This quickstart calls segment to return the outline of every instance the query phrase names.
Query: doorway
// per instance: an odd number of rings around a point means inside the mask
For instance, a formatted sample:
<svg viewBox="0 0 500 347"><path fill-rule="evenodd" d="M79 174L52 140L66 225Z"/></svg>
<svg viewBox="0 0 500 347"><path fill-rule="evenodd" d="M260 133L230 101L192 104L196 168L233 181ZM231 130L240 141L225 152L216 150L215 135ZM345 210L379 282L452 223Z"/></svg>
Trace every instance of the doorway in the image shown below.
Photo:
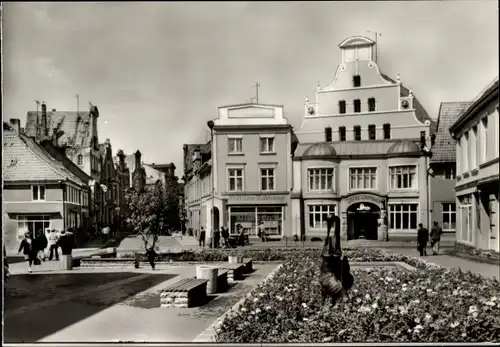
<svg viewBox="0 0 500 347"><path fill-rule="evenodd" d="M378 220L380 217L380 208L374 204L366 202L364 203L357 203L352 205L347 209L348 235L348 240L357 239L378 240Z"/></svg>

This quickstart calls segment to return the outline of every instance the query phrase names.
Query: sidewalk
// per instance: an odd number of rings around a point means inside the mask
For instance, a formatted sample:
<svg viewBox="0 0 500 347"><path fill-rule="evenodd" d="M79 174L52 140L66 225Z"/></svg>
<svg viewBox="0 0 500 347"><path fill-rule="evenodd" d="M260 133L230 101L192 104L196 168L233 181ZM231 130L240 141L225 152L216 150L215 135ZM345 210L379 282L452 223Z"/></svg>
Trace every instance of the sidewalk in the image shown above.
<svg viewBox="0 0 500 347"><path fill-rule="evenodd" d="M447 255L443 254L445 250L440 250L441 254L434 256L431 255L421 258L427 262L431 262L444 267L449 268L461 269L463 271L468 271L480 274L486 277L496 278L496 279L500 280L500 266L498 265L485 263L469 259ZM389 248L385 247L387 251L403 254L408 256L419 257L418 251L416 249L402 248ZM432 253L429 247L428 249L428 254Z"/></svg>

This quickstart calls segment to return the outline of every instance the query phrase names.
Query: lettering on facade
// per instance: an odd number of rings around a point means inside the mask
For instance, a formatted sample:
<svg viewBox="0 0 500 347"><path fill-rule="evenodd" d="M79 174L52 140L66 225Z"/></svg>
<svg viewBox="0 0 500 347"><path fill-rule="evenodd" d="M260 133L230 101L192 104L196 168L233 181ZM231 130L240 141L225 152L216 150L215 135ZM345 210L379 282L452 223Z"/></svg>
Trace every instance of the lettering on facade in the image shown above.
<svg viewBox="0 0 500 347"><path fill-rule="evenodd" d="M231 201L285 201L285 196L281 195L236 195L238 196L232 196L227 198Z"/></svg>
<svg viewBox="0 0 500 347"><path fill-rule="evenodd" d="M357 202L369 202L373 203L382 208L383 202L381 198L372 195L366 194L358 194L360 195L356 195L346 198L345 201L348 206Z"/></svg>

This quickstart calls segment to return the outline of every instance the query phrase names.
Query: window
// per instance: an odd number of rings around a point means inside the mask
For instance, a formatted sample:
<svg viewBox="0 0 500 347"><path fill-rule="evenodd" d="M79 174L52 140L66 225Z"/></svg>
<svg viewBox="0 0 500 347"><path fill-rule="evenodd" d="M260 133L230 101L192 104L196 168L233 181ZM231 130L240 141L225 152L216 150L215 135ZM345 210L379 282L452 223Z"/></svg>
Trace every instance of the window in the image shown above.
<svg viewBox="0 0 500 347"><path fill-rule="evenodd" d="M230 168L232 169L228 169L228 173L229 191L243 191L243 169L239 168Z"/></svg>
<svg viewBox="0 0 500 347"><path fill-rule="evenodd" d="M462 231L461 236L461 240L467 242L472 243L472 230L473 226L472 213L472 200L471 195L466 195L460 199L460 203L461 220L462 224L461 227Z"/></svg>
<svg viewBox="0 0 500 347"><path fill-rule="evenodd" d="M32 200L35 201L45 201L45 195L46 187L41 185L36 185L32 186Z"/></svg>
<svg viewBox="0 0 500 347"><path fill-rule="evenodd" d="M346 141L346 128L345 126L341 126L340 128L339 126L339 135L340 141Z"/></svg>
<svg viewBox="0 0 500 347"><path fill-rule="evenodd" d="M354 75L353 78L353 87L360 87L361 85L361 77L358 75Z"/></svg>
<svg viewBox="0 0 500 347"><path fill-rule="evenodd" d="M83 164L83 157L80 153L77 157L77 165L82 166Z"/></svg>
<svg viewBox="0 0 500 347"><path fill-rule="evenodd" d="M345 114L346 112L346 101L344 100L340 100L339 103L339 113L341 114Z"/></svg>
<svg viewBox="0 0 500 347"><path fill-rule="evenodd" d="M361 128L358 124L357 126L354 126L354 140L359 141L361 140Z"/></svg>
<svg viewBox="0 0 500 347"><path fill-rule="evenodd" d="M481 121L482 130L481 143L481 162L484 163L487 161L488 155L488 148L487 150L488 144L488 119L484 117Z"/></svg>
<svg viewBox="0 0 500 347"><path fill-rule="evenodd" d="M389 226L391 230L416 230L417 226L418 204L390 204L389 207Z"/></svg>
<svg viewBox="0 0 500 347"><path fill-rule="evenodd" d="M242 153L242 138L228 138L228 153L233 154L238 153Z"/></svg>
<svg viewBox="0 0 500 347"><path fill-rule="evenodd" d="M350 176L350 190L359 190L376 189L376 168L350 168L349 174Z"/></svg>
<svg viewBox="0 0 500 347"><path fill-rule="evenodd" d="M361 101L358 99L354 99L353 101L354 109L354 113L360 113L361 111Z"/></svg>
<svg viewBox="0 0 500 347"><path fill-rule="evenodd" d="M472 137L471 139L469 148L470 152L470 159L471 169L473 169L477 168L477 158L476 153L477 155L477 149L476 147L478 135L477 131L477 127L473 127L471 133Z"/></svg>
<svg viewBox="0 0 500 347"><path fill-rule="evenodd" d="M443 203L442 206L442 218L443 222L442 227L443 231L455 231L456 229L456 204L454 203Z"/></svg>
<svg viewBox="0 0 500 347"><path fill-rule="evenodd" d="M17 216L17 236L18 240L22 240L25 233L30 232L33 236L36 231L41 230L45 232L46 229L50 228L50 215L43 215L33 216L25 215L23 216Z"/></svg>
<svg viewBox="0 0 500 347"><path fill-rule="evenodd" d="M456 178L455 168L449 167L444 169L444 178L448 180L455 180Z"/></svg>
<svg viewBox="0 0 500 347"><path fill-rule="evenodd" d="M275 184L274 175L275 169L273 168L262 168L260 169L261 179L261 190L266 191L271 191L275 189Z"/></svg>
<svg viewBox="0 0 500 347"><path fill-rule="evenodd" d="M330 127L326 127L325 130L325 141L327 142L331 142L332 140L332 128Z"/></svg>
<svg viewBox="0 0 500 347"><path fill-rule="evenodd" d="M376 138L376 126L372 124L373 125L369 125L368 129L369 133L369 139L371 140L375 140Z"/></svg>
<svg viewBox="0 0 500 347"><path fill-rule="evenodd" d="M309 205L309 227L316 229L322 229L326 230L327 225L326 220L329 213L335 213L335 205Z"/></svg>
<svg viewBox="0 0 500 347"><path fill-rule="evenodd" d="M375 98L369 98L368 101L368 111L370 112L374 112L376 108L376 105Z"/></svg>
<svg viewBox="0 0 500 347"><path fill-rule="evenodd" d="M462 149L462 158L463 162L462 169L462 173L465 173L469 171L469 163L468 159L469 159L468 139L468 135L466 132L463 137L462 135L461 141L462 141L461 147Z"/></svg>
<svg viewBox="0 0 500 347"><path fill-rule="evenodd" d="M308 169L309 183L309 191L329 191L333 190L333 182L334 168L319 168L315 169Z"/></svg>
<svg viewBox="0 0 500 347"><path fill-rule="evenodd" d="M391 139L391 125L387 123L383 125L384 139Z"/></svg>
<svg viewBox="0 0 500 347"><path fill-rule="evenodd" d="M389 167L390 181L390 189L416 189L417 185L416 174L416 166L399 166L395 167Z"/></svg>
<svg viewBox="0 0 500 347"><path fill-rule="evenodd" d="M274 137L261 137L260 140L260 152L263 153L273 153L275 152L274 145Z"/></svg>

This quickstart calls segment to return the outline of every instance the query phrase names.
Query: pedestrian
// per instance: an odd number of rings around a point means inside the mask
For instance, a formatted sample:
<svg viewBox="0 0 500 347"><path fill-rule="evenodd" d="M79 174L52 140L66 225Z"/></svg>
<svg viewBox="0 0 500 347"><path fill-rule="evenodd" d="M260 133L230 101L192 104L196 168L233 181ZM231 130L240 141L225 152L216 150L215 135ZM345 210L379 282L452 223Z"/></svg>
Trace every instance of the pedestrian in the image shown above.
<svg viewBox="0 0 500 347"><path fill-rule="evenodd" d="M147 249L146 254L147 259L151 266L152 270L155 270L155 259L157 254L154 248L154 246L151 246L151 247Z"/></svg>
<svg viewBox="0 0 500 347"><path fill-rule="evenodd" d="M204 227L201 227L199 239L199 246L201 247L205 247L205 239L206 233Z"/></svg>
<svg viewBox="0 0 500 347"><path fill-rule="evenodd" d="M217 229L214 230L214 236L213 234L214 240L214 248L219 248L220 244L220 237L221 235L219 230Z"/></svg>
<svg viewBox="0 0 500 347"><path fill-rule="evenodd" d="M420 256L427 256L427 254L426 249L429 238L429 232L427 228L424 228L422 223L419 223L419 228L417 232L417 237L418 249L420 253Z"/></svg>
<svg viewBox="0 0 500 347"><path fill-rule="evenodd" d="M267 241L267 236L266 236L264 223L265 222L261 221L258 226L258 235L264 243L265 242Z"/></svg>
<svg viewBox="0 0 500 347"><path fill-rule="evenodd" d="M28 272L31 273L32 271L32 266L37 256L37 251L35 247L35 243L31 233L27 232L26 234L25 232L24 238L21 242L20 246L18 250L18 255L22 250L24 257L24 258L28 263Z"/></svg>
<svg viewBox="0 0 500 347"><path fill-rule="evenodd" d="M433 255L438 255L439 253L440 239L443 232L442 228L439 225L437 221L435 221L430 233L431 245L433 251Z"/></svg>
<svg viewBox="0 0 500 347"><path fill-rule="evenodd" d="M45 261L46 257L45 250L48 246L48 242L47 238L42 230L38 230L36 233L35 240L35 247L37 251L37 256L40 260L41 261Z"/></svg>
<svg viewBox="0 0 500 347"><path fill-rule="evenodd" d="M53 228L50 232L48 240L49 250L49 260L50 262L53 258L55 252L55 258L57 262L59 260L58 243L60 236L59 232L54 229Z"/></svg>
<svg viewBox="0 0 500 347"><path fill-rule="evenodd" d="M221 234L223 241L223 247L225 248L229 248L229 234L228 229L223 226L221 228Z"/></svg>
<svg viewBox="0 0 500 347"><path fill-rule="evenodd" d="M238 244L239 246L243 246L245 245L244 236L244 230L241 224L239 224L237 225L238 239Z"/></svg>
<svg viewBox="0 0 500 347"><path fill-rule="evenodd" d="M61 247L62 256L63 255L71 255L73 249L75 245L74 239L74 235L72 232L66 231L63 229L60 234L60 236L57 245Z"/></svg>

